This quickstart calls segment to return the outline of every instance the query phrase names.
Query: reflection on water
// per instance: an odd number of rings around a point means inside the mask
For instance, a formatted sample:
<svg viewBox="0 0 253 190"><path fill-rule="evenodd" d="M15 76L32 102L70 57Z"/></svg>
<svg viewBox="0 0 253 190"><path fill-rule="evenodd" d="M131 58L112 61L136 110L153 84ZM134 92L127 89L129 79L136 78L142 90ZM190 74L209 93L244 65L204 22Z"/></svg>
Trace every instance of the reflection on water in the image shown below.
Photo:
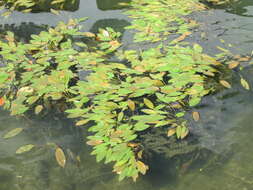
<svg viewBox="0 0 253 190"><path fill-rule="evenodd" d="M253 1L251 0L240 0L236 2L231 5L227 8L227 11L238 15L249 17L253 17Z"/></svg>
<svg viewBox="0 0 253 190"><path fill-rule="evenodd" d="M193 134L199 137L199 149L190 154L168 159L157 153L151 156L149 163L151 169L147 175L139 178L135 184L130 180L118 181L118 177L111 172L111 166L96 163L95 158L89 155L91 149L85 145L85 131L73 126L72 122L61 117L56 117L30 120L11 117L5 112L1 110L0 121L0 190L82 190L86 189L93 190L198 190L253 190L253 184L253 146L251 142L253 135L253 110L252 91L245 91L239 83L238 73L235 78L232 89L225 90L215 95L207 97L203 100L202 105L197 109L201 114L201 122L191 122L191 129ZM79 18L85 16L92 17L88 23L88 28L94 31L101 27L114 25L118 30L124 32L123 27L128 24L126 17L118 10L110 11L101 11L94 0L81 0L80 9L73 13L62 13L59 17L46 13L33 15L29 14L16 13L6 20L1 19L0 23L5 25L0 26L1 32L7 28L27 39L29 32L34 33L46 28L40 24L53 25L60 20L68 20L68 18ZM229 40L237 35L241 46L247 45L253 30L252 25L247 25L253 21L236 15L231 19L231 14L217 11L213 18L227 24L218 25L228 29L227 35ZM54 156L54 148L46 143L55 143L63 149L67 158L66 168L61 168L56 162ZM22 133L12 139L2 139L3 135L10 130L20 126L25 129ZM16 149L25 144L35 144L36 146L31 152L20 155L15 154ZM253 87L253 69L250 68L240 73ZM251 10L251 1L242 1L241 9ZM214 43L211 37L203 47L211 49ZM220 31L212 28L211 19L207 23L211 33ZM238 23L245 25L244 27L239 27ZM76 157L80 156L80 163ZM247 36L238 36L243 33ZM208 14L206 18L210 18Z"/></svg>

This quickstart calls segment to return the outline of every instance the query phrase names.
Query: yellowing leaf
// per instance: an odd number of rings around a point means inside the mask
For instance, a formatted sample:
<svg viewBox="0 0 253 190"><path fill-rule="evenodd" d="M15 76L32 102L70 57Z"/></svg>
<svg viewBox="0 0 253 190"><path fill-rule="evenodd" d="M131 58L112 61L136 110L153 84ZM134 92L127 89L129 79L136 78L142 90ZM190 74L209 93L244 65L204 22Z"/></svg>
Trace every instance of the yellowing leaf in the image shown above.
<svg viewBox="0 0 253 190"><path fill-rule="evenodd" d="M141 174L145 175L147 170L148 170L148 166L146 166L143 162L139 161L136 162L137 166L137 167L140 173L143 173Z"/></svg>
<svg viewBox="0 0 253 190"><path fill-rule="evenodd" d="M142 159L143 151L144 150L140 150L137 154L137 157L140 159Z"/></svg>
<svg viewBox="0 0 253 190"><path fill-rule="evenodd" d="M154 109L154 105L153 104L149 99L145 98L144 99L144 103L148 108L153 109Z"/></svg>
<svg viewBox="0 0 253 190"><path fill-rule="evenodd" d="M172 136L176 133L176 129L174 128L170 129L169 129L167 133L167 135L168 137Z"/></svg>
<svg viewBox="0 0 253 190"><path fill-rule="evenodd" d="M191 31L190 33L189 31L184 33L183 34L174 40L173 41L172 43L177 43L184 40L187 36L191 35Z"/></svg>
<svg viewBox="0 0 253 190"><path fill-rule="evenodd" d="M237 61L233 61L229 63L228 67L231 69L233 69L237 67L237 66L241 63Z"/></svg>
<svg viewBox="0 0 253 190"><path fill-rule="evenodd" d="M86 120L81 120L76 123L76 126L80 126L85 124L89 122L91 120L87 119L84 119Z"/></svg>
<svg viewBox="0 0 253 190"><path fill-rule="evenodd" d="M229 84L228 82L224 80L220 80L220 82L219 80L220 84L227 88L231 88L230 82Z"/></svg>
<svg viewBox="0 0 253 190"><path fill-rule="evenodd" d="M50 11L52 13L56 15L59 15L59 11L56 10L51 8Z"/></svg>
<svg viewBox="0 0 253 190"><path fill-rule="evenodd" d="M35 113L36 115L40 113L43 109L43 106L41 105L39 105L35 107Z"/></svg>
<svg viewBox="0 0 253 190"><path fill-rule="evenodd" d="M56 160L60 166L64 168L66 163L66 158L64 153L62 149L58 147L57 147L55 152L55 156Z"/></svg>
<svg viewBox="0 0 253 190"><path fill-rule="evenodd" d="M84 32L83 35L87 37L95 37L96 35L90 32Z"/></svg>
<svg viewBox="0 0 253 190"><path fill-rule="evenodd" d="M29 144L22 146L16 150L16 154L19 154L24 153L30 151L34 146L35 148L35 145Z"/></svg>
<svg viewBox="0 0 253 190"><path fill-rule="evenodd" d="M89 145L93 146L101 144L103 141L101 140L90 140L85 143L88 145Z"/></svg>
<svg viewBox="0 0 253 190"><path fill-rule="evenodd" d="M194 111L193 113L192 111L192 116L195 121L199 121L200 117L199 112Z"/></svg>
<svg viewBox="0 0 253 190"><path fill-rule="evenodd" d="M135 110L135 103L131 100L129 99L127 102L130 109L133 111Z"/></svg>
<svg viewBox="0 0 253 190"><path fill-rule="evenodd" d="M242 86L247 90L251 89L250 88L249 85L247 81L241 77L241 80L240 81Z"/></svg>
<svg viewBox="0 0 253 190"><path fill-rule="evenodd" d="M22 129L24 128L16 128L10 131L2 137L5 139L7 139L13 137L17 135L24 130Z"/></svg>

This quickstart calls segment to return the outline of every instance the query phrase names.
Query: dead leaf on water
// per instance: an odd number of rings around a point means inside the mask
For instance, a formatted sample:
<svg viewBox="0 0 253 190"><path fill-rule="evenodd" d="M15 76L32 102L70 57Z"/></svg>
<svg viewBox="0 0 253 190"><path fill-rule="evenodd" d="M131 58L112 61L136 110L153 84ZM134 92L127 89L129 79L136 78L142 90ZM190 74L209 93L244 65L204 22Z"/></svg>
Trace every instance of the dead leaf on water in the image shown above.
<svg viewBox="0 0 253 190"><path fill-rule="evenodd" d="M57 147L55 153L56 160L60 166L64 168L66 163L66 159L65 155L63 151L60 147Z"/></svg>
<svg viewBox="0 0 253 190"><path fill-rule="evenodd" d="M227 88L231 88L230 82L229 84L228 82L224 80L220 80L220 82L219 80L220 84Z"/></svg>
<svg viewBox="0 0 253 190"><path fill-rule="evenodd" d="M228 66L230 69L233 69L237 67L240 63L241 62L235 61L231 61Z"/></svg>
<svg viewBox="0 0 253 190"><path fill-rule="evenodd" d="M192 116L195 122L196 120L196 122L199 121L200 117L200 116L199 112L194 111L193 113L192 111Z"/></svg>

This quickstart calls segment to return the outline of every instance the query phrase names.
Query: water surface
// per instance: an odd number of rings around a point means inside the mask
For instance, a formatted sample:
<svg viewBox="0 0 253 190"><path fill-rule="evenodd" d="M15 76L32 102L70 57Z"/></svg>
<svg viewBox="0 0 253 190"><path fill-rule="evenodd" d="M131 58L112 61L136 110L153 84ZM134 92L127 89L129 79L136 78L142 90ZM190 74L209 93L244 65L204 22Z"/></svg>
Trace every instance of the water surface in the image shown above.
<svg viewBox="0 0 253 190"><path fill-rule="evenodd" d="M202 104L196 109L201 115L201 119L198 123L191 121L192 132L199 137L199 150L187 157L183 156L171 159L167 159L161 155L154 155L149 162L151 169L147 175L141 178L134 184L130 179L119 183L117 176L111 173L111 165L98 164L93 156L89 156L90 148L85 145L85 131L74 127L71 120L67 120L59 116L41 119L20 119L9 116L7 112L1 111L0 120L0 190L7 190L119 190L212 190L253 190L253 145L251 141L253 137L253 105L252 90L247 91L241 87L239 80L239 74L243 76L253 88L253 68L249 67L238 73L234 73L232 88L204 98ZM236 54L249 54L253 49L253 28L252 21L253 10L251 1L245 0L231 8L211 10L203 13L201 17L196 16L201 24L199 31L207 33L205 40L193 37L198 43L202 43L207 52L217 53L216 45L225 46L218 38L221 38L232 45L231 50ZM22 37L27 38L27 34L40 32L42 25L54 26L60 20L66 21L70 18L90 17L85 25L88 30L96 30L100 27L111 26L123 31L123 27L128 24L130 20L122 14L122 10L109 9L107 4L102 9L101 1L87 0L81 0L79 8L76 12L63 12L58 16L48 13L24 14L16 12L9 18L0 20L0 30L8 29L15 31ZM54 148L47 143L55 143L63 149L67 157L66 169L59 167L54 157ZM20 155L15 154L16 149L25 144L35 144L36 146L31 152ZM15 138L7 139L2 138L5 133L17 127L26 129ZM125 32L123 40L130 44L130 33ZM78 155L81 161L76 160Z"/></svg>

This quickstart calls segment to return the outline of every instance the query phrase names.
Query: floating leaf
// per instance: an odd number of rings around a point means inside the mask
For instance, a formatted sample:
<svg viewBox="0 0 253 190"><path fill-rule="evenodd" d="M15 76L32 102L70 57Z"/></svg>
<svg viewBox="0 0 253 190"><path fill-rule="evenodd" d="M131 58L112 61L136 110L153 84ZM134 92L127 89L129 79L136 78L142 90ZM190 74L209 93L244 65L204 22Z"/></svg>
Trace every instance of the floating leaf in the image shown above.
<svg viewBox="0 0 253 190"><path fill-rule="evenodd" d="M10 131L6 134L5 134L3 138L6 139L13 137L19 134L19 133L23 131L23 128L16 128Z"/></svg>
<svg viewBox="0 0 253 190"><path fill-rule="evenodd" d="M133 111L135 110L135 103L131 100L129 99L127 102L130 109Z"/></svg>
<svg viewBox="0 0 253 190"><path fill-rule="evenodd" d="M85 143L88 145L89 145L93 146L98 145L104 142L101 140L90 140Z"/></svg>
<svg viewBox="0 0 253 190"><path fill-rule="evenodd" d="M59 11L56 10L51 8L50 11L52 13L56 15L59 15Z"/></svg>
<svg viewBox="0 0 253 190"><path fill-rule="evenodd" d="M176 133L176 129L174 128L170 129L169 129L167 133L168 138L169 137L175 134Z"/></svg>
<svg viewBox="0 0 253 190"><path fill-rule="evenodd" d="M23 146L22 146L16 150L16 154L21 154L29 151L34 147L36 146L32 144L28 144Z"/></svg>
<svg viewBox="0 0 253 190"><path fill-rule="evenodd" d="M229 63L228 67L231 69L233 69L237 67L237 66L241 63L237 61L233 61Z"/></svg>
<svg viewBox="0 0 253 190"><path fill-rule="evenodd" d="M241 77L241 80L240 81L242 86L247 90L251 89L250 88L250 87L248 83L245 79Z"/></svg>
<svg viewBox="0 0 253 190"><path fill-rule="evenodd" d="M192 111L192 116L195 121L199 121L200 117L200 116L199 112L194 111L193 113Z"/></svg>
<svg viewBox="0 0 253 190"><path fill-rule="evenodd" d="M228 82L224 80L220 80L220 82L219 80L220 84L227 88L231 88L230 82L229 84Z"/></svg>
<svg viewBox="0 0 253 190"><path fill-rule="evenodd" d="M189 134L189 129L187 127L183 126L182 125L181 134L180 138L183 139Z"/></svg>
<svg viewBox="0 0 253 190"><path fill-rule="evenodd" d="M123 119L124 115L123 111L122 113L121 111L118 115L118 121L121 121Z"/></svg>
<svg viewBox="0 0 253 190"><path fill-rule="evenodd" d="M43 109L43 106L41 105L37 105L35 108L35 113L36 115L40 113Z"/></svg>
<svg viewBox="0 0 253 190"><path fill-rule="evenodd" d="M1 97L0 100L0 106L3 106L5 102L3 97Z"/></svg>
<svg viewBox="0 0 253 190"><path fill-rule="evenodd" d="M66 159L65 155L63 151L60 147L57 147L55 151L55 156L56 160L60 166L64 168L66 163Z"/></svg>
<svg viewBox="0 0 253 190"><path fill-rule="evenodd" d="M177 126L176 131L177 138L180 139L182 131L182 126Z"/></svg>
<svg viewBox="0 0 253 190"><path fill-rule="evenodd" d="M142 159L143 151L144 150L140 150L137 154L137 157L140 159Z"/></svg>
<svg viewBox="0 0 253 190"><path fill-rule="evenodd" d="M153 109L154 109L154 105L153 104L149 99L145 98L144 99L144 103L148 108Z"/></svg>
<svg viewBox="0 0 253 190"><path fill-rule="evenodd" d="M148 170L148 166L146 166L143 162L139 161L136 162L137 166L137 167L141 174L142 173L144 175L145 175L147 170Z"/></svg>
<svg viewBox="0 0 253 190"><path fill-rule="evenodd" d="M86 120L81 120L76 123L76 126L79 126L84 125L90 121L89 119L84 119Z"/></svg>

